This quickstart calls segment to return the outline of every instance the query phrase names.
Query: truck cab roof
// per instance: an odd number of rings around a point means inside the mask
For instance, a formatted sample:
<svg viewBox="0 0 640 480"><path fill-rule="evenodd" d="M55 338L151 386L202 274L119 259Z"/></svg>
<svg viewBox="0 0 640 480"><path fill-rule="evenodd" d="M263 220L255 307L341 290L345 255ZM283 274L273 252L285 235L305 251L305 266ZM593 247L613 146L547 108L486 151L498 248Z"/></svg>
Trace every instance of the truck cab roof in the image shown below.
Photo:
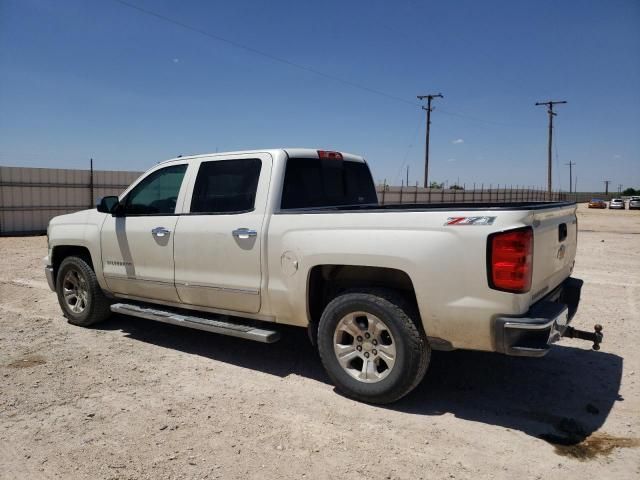
<svg viewBox="0 0 640 480"><path fill-rule="evenodd" d="M278 148L276 149L266 149L244 150L223 152L219 152L191 155L175 157L161 162L163 164L175 161L196 159L228 156L233 155L243 155L255 153L268 153L275 157L284 152L288 157L316 159L320 158L321 152L340 154L342 160L366 163L365 159L361 156L345 152L340 152L331 150L307 148Z"/></svg>

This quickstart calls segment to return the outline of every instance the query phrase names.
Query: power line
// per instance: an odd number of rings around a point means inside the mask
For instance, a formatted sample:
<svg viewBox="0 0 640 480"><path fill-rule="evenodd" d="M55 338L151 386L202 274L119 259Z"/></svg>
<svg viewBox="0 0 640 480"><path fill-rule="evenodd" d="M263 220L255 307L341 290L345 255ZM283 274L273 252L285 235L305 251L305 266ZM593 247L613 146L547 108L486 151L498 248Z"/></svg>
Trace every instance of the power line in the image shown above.
<svg viewBox="0 0 640 480"><path fill-rule="evenodd" d="M434 98L443 98L443 95L439 93L440 94L435 94L421 95L416 97L420 100L427 99L427 106L422 106L421 108L426 111L426 126L425 149L425 156L424 179L424 187L427 188L428 186L428 177L429 155L430 132L431 116L432 108L431 103Z"/></svg>
<svg viewBox="0 0 640 480"><path fill-rule="evenodd" d="M420 105L405 98L372 88L362 84L327 73L310 66L297 63L287 59L250 46L194 26L155 11L144 8L124 0L112 0L125 7L193 32L202 35L211 39L271 60L336 82L376 95L408 105L415 106ZM439 111L446 115L462 118L474 122L490 125L520 128L536 128L529 125L521 125L510 123L497 122L483 119L469 115L441 109Z"/></svg>
<svg viewBox="0 0 640 480"><path fill-rule="evenodd" d="M281 63L297 69L309 72L317 75L367 92L410 105L417 106L415 102L362 85L358 83L323 72L312 67L306 66L266 52L207 31L148 9L136 5L123 0L112 0L122 5L134 10L199 34L203 35L212 39L269 59L273 61Z"/></svg>
<svg viewBox="0 0 640 480"><path fill-rule="evenodd" d="M566 104L566 101L547 101L545 102L536 102L536 106L546 105L549 118L548 131L548 159L547 192L550 200L552 193L552 148L553 126L553 117L557 115L553 110L553 106L557 104Z"/></svg>
<svg viewBox="0 0 640 480"><path fill-rule="evenodd" d="M520 128L533 129L538 127L531 125L526 125L510 123L498 122L494 121L486 120L473 116L456 112L454 112L440 108L439 107L438 112L447 115L469 120L470 121L489 125L509 127Z"/></svg>

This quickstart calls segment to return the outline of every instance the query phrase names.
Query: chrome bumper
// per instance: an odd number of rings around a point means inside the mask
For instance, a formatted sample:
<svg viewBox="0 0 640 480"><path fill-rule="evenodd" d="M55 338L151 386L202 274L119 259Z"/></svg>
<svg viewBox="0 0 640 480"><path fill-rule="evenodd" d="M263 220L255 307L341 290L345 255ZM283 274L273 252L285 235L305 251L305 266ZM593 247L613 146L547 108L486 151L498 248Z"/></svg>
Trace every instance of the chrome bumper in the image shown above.
<svg viewBox="0 0 640 480"><path fill-rule="evenodd" d="M551 345L561 338L575 314L580 300L580 292L584 281L574 278L567 278L564 282L541 300L533 305L525 315L516 317L500 316L496 318L494 326L496 351L509 355L538 357L543 356L549 351Z"/></svg>
<svg viewBox="0 0 640 480"><path fill-rule="evenodd" d="M45 274L47 281L48 284L51 290L54 291L57 289L55 287L54 270L52 266L46 266L45 269Z"/></svg>

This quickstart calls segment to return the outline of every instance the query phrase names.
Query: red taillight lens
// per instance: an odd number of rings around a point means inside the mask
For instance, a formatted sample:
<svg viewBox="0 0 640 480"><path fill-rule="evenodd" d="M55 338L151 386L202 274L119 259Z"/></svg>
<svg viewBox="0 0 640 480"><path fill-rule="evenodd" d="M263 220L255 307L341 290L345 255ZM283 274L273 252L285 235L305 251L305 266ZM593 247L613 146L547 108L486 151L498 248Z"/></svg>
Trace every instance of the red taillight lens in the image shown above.
<svg viewBox="0 0 640 480"><path fill-rule="evenodd" d="M328 159L343 160L343 155L339 152L318 150L317 152L320 159Z"/></svg>
<svg viewBox="0 0 640 480"><path fill-rule="evenodd" d="M489 281L491 288L516 293L527 293L531 288L533 252L533 232L531 227L525 228L492 234L489 238L488 253Z"/></svg>

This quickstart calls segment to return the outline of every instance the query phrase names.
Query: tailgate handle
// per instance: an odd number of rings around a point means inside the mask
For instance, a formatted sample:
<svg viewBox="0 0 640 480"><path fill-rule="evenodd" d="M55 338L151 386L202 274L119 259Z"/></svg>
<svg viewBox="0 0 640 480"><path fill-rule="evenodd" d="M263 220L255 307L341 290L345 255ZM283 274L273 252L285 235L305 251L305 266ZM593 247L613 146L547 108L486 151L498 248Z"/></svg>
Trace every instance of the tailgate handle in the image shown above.
<svg viewBox="0 0 640 480"><path fill-rule="evenodd" d="M559 242L560 242L564 241L567 237L567 227L566 223L561 223L559 226L558 236Z"/></svg>

